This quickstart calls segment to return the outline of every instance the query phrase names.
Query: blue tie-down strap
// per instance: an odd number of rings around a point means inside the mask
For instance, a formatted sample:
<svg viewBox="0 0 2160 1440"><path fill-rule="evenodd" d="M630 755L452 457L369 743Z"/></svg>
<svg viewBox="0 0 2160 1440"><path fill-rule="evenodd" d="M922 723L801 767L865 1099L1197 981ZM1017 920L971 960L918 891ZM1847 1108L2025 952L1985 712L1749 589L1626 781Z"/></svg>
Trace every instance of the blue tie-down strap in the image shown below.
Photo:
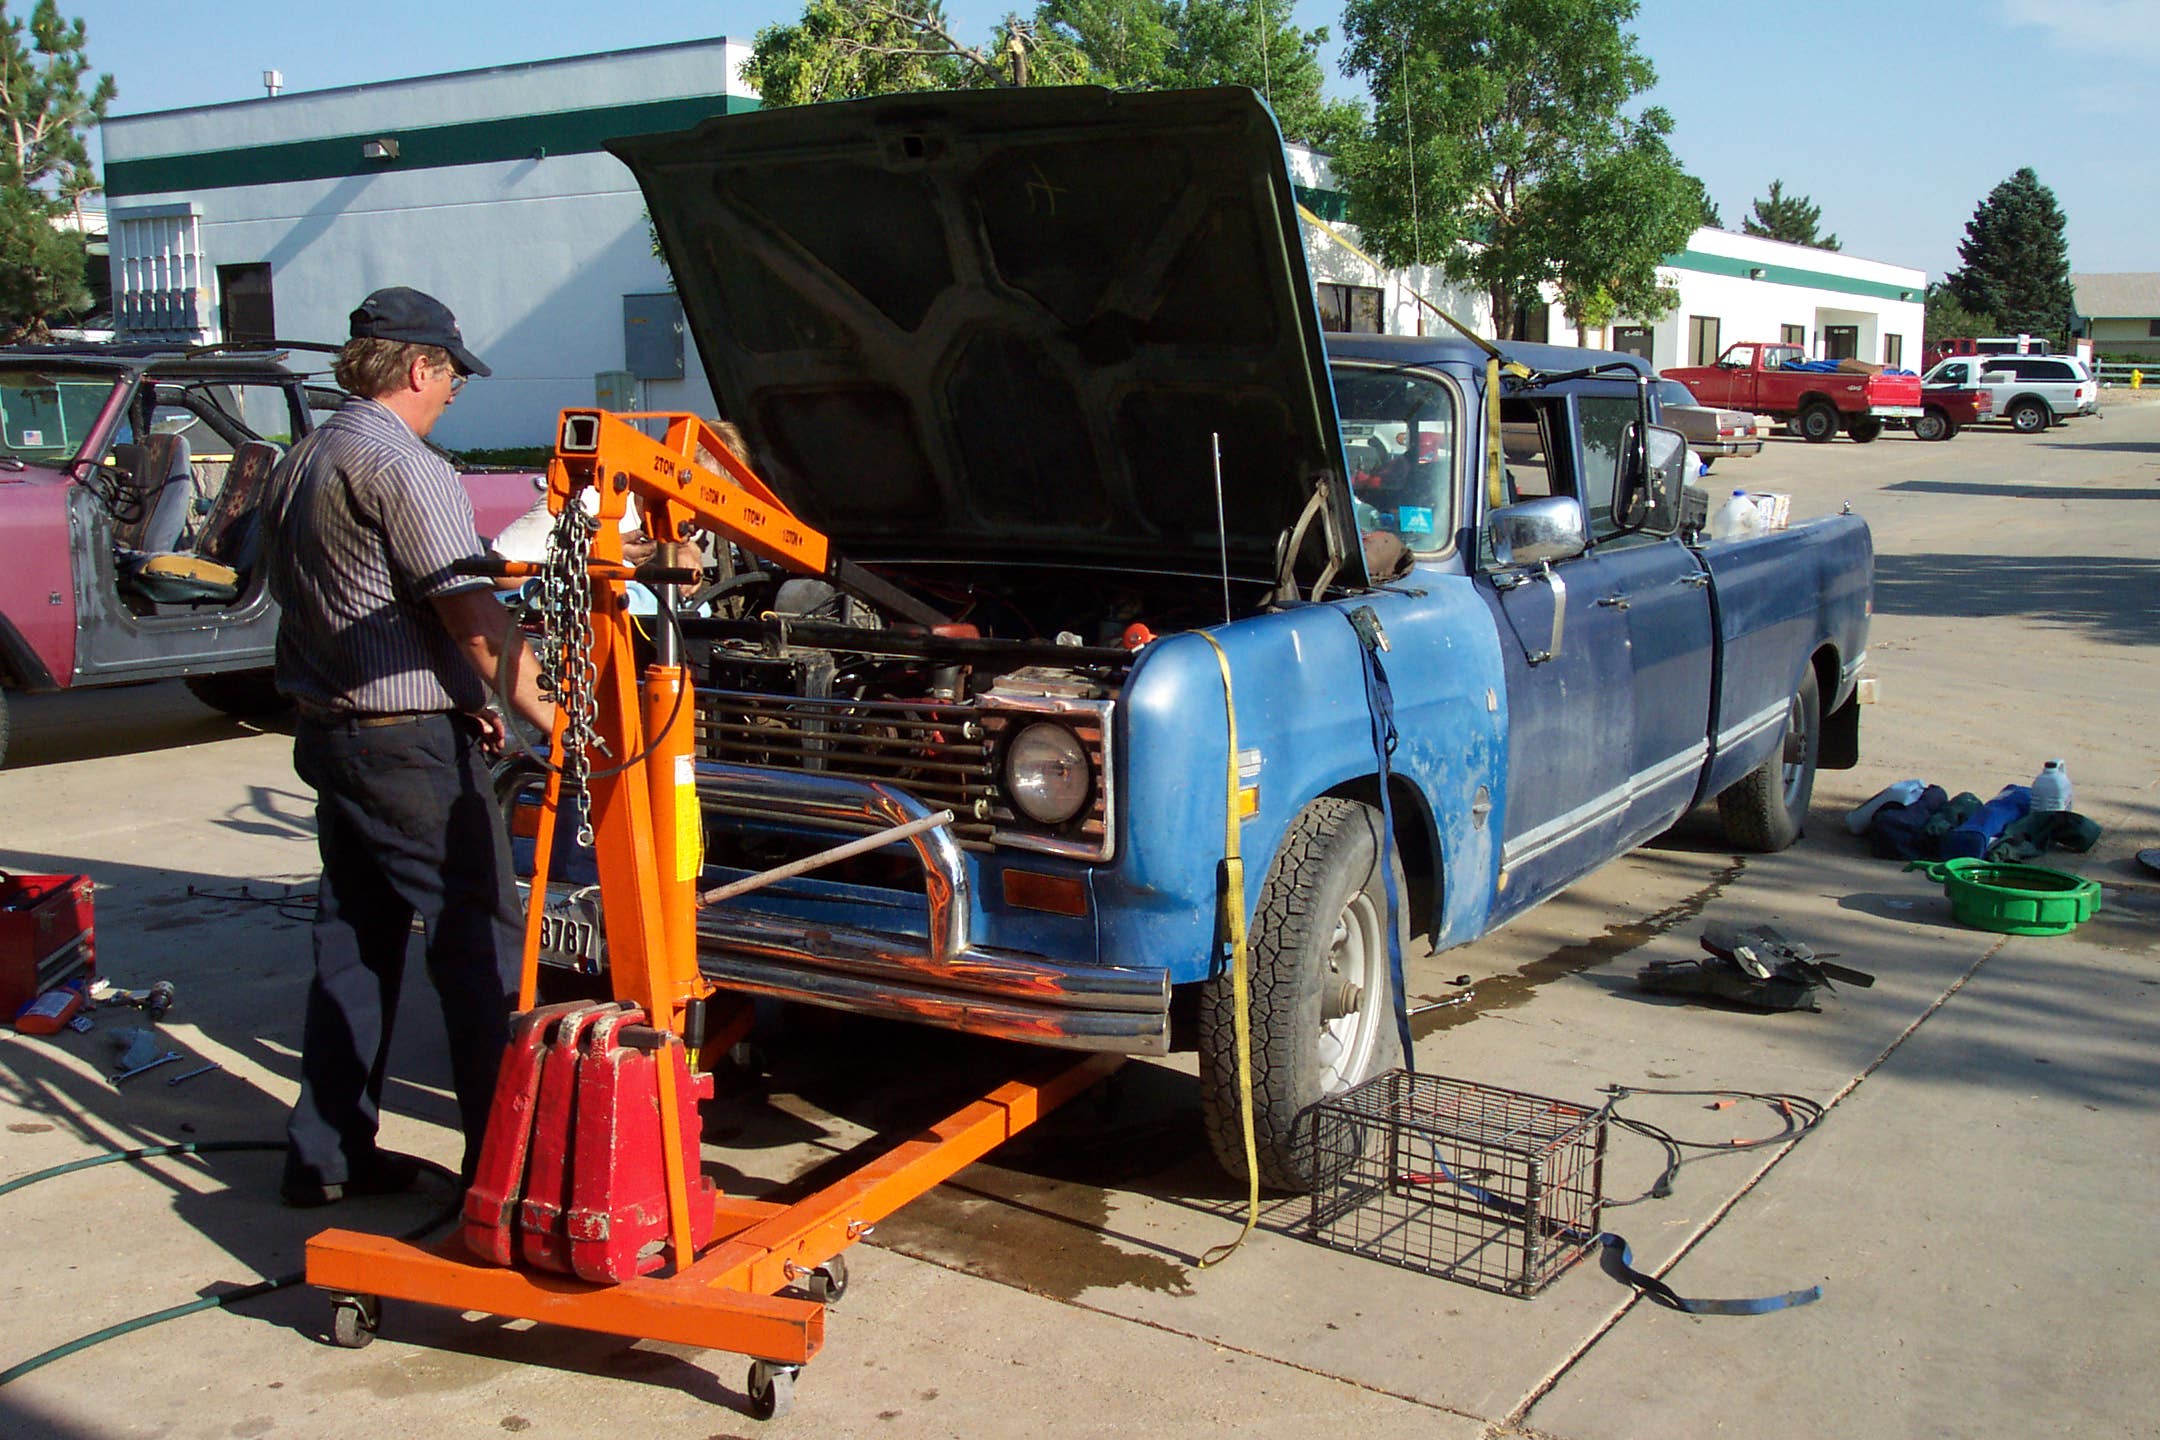
<svg viewBox="0 0 2160 1440"><path fill-rule="evenodd" d="M1822 1287L1816 1285L1782 1294L1742 1299L1699 1299L1683 1297L1658 1278L1634 1268L1631 1247L1623 1237L1604 1231L1595 1238L1602 1249L1601 1265L1607 1274L1624 1282L1654 1302L1687 1313L1701 1315L1758 1315L1809 1304L1821 1299Z"/></svg>
<svg viewBox="0 0 2160 1440"><path fill-rule="evenodd" d="M1776 1295L1738 1299L1695 1299L1681 1296L1660 1279L1634 1268L1631 1247L1625 1238L1610 1232L1601 1232L1590 1239L1601 1248L1600 1264L1607 1274L1627 1284L1654 1302L1685 1313L1701 1315L1759 1315L1813 1303L1823 1295L1820 1284ZM1454 1175L1434 1146L1433 1160L1437 1173L1430 1175L1411 1174L1404 1177L1410 1184L1446 1183L1481 1205L1514 1218L1523 1218L1527 1208ZM1581 1230L1565 1226L1561 1233L1580 1238Z"/></svg>

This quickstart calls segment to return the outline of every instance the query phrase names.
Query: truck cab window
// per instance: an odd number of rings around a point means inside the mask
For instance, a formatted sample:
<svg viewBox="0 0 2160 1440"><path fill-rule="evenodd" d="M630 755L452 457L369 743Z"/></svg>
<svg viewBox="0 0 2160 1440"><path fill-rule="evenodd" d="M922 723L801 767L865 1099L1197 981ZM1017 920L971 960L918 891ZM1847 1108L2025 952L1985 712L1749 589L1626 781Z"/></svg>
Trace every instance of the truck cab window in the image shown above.
<svg viewBox="0 0 2160 1440"><path fill-rule="evenodd" d="M1396 369L1376 369L1345 363L1334 367L1333 378L1357 521L1361 533L1390 532L1413 552L1433 553L1453 545L1457 483L1457 412L1453 390L1433 376Z"/></svg>

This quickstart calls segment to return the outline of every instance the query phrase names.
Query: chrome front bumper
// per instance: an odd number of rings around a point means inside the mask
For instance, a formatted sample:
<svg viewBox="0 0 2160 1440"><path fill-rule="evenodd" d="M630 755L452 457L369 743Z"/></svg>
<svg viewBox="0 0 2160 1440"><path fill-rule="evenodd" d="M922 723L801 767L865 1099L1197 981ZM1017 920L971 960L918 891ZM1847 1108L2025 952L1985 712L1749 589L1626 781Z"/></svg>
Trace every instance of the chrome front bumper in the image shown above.
<svg viewBox="0 0 2160 1440"><path fill-rule="evenodd" d="M928 907L926 936L805 921L749 909L740 902L698 911L699 970L717 984L738 992L927 1024L972 1034L1080 1050L1161 1056L1169 1049L1169 978L1161 968L1057 964L1041 957L977 946L970 934L971 884L966 855L944 829L932 829L908 839L921 864ZM697 788L707 813L764 815L792 826L863 834L924 817L933 811L891 785L817 773L781 771L705 761L695 766ZM568 900L579 887L551 884L551 900Z"/></svg>

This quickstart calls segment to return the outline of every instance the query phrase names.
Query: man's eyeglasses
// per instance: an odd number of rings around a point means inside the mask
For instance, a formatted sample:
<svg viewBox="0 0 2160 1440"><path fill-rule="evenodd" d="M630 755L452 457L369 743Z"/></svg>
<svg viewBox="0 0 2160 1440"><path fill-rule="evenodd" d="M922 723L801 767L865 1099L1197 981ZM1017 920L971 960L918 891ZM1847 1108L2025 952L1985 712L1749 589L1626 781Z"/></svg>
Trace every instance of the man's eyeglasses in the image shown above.
<svg viewBox="0 0 2160 1440"><path fill-rule="evenodd" d="M453 364L446 367L450 373L451 393L453 397L460 393L471 377L457 370L456 366Z"/></svg>

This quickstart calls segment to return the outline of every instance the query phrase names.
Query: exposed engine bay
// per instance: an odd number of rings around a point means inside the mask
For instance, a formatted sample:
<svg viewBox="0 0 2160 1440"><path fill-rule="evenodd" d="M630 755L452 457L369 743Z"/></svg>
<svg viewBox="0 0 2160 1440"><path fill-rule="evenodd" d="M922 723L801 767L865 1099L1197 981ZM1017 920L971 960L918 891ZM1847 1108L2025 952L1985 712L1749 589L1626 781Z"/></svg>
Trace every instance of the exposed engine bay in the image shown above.
<svg viewBox="0 0 2160 1440"><path fill-rule="evenodd" d="M1090 861L1108 860L1115 842L1112 730L1117 699L1136 656L1156 635L1223 621L1223 578L974 566L961 571L912 566L891 578L955 618L937 628L895 623L875 606L822 580L768 574L764 582L737 586L716 617L683 621L684 638L698 682L698 754L731 763L825 772L890 783L930 805L955 811L954 836L968 849L1014 848ZM730 841L713 832L711 860L742 867L774 863L794 846L760 823L772 817L743 814ZM910 862L896 859L885 877L874 858L847 878L903 885L920 881ZM1247 613L1266 603L1271 588L1244 582L1228 593Z"/></svg>

